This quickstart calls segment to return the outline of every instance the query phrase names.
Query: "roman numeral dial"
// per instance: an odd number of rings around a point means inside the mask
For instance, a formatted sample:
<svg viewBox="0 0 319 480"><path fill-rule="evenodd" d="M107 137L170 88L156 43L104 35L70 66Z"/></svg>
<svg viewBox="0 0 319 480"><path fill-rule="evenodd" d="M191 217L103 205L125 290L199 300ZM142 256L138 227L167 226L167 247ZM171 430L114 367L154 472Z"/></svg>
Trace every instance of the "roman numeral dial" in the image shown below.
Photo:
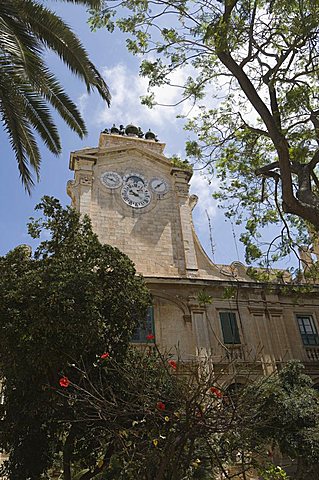
<svg viewBox="0 0 319 480"><path fill-rule="evenodd" d="M125 203L133 208L142 208L147 206L151 201L151 194L149 190L148 191L147 181L142 175L134 173L129 173L124 176L123 179L124 184L121 191L121 197Z"/></svg>

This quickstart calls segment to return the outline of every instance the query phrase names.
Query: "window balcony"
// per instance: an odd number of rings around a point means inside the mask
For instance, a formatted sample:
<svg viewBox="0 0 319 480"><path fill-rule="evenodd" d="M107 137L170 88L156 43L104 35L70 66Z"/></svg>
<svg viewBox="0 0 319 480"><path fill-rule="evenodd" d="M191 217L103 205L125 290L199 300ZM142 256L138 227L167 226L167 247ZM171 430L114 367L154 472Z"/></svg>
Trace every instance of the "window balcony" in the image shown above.
<svg viewBox="0 0 319 480"><path fill-rule="evenodd" d="M315 347L305 347L306 355L306 361L315 362L319 362L319 346Z"/></svg>

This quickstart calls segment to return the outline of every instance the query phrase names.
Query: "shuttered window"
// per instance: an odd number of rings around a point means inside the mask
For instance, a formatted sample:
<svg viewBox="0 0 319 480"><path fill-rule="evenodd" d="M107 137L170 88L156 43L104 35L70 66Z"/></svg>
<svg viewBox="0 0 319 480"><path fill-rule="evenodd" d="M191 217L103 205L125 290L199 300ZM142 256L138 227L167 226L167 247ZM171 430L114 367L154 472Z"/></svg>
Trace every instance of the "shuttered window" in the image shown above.
<svg viewBox="0 0 319 480"><path fill-rule="evenodd" d="M134 343L149 343L146 337L149 335L155 335L154 324L154 311L153 306L149 306L151 307L148 307L146 318L136 330L133 335L131 341Z"/></svg>
<svg viewBox="0 0 319 480"><path fill-rule="evenodd" d="M310 315L297 315L297 319L300 333L304 345L319 345L319 339L318 335L313 319Z"/></svg>
<svg viewBox="0 0 319 480"><path fill-rule="evenodd" d="M229 311L227 312L221 312L219 313L221 325L223 336L223 340L225 344L240 344L240 338L237 323L236 313Z"/></svg>

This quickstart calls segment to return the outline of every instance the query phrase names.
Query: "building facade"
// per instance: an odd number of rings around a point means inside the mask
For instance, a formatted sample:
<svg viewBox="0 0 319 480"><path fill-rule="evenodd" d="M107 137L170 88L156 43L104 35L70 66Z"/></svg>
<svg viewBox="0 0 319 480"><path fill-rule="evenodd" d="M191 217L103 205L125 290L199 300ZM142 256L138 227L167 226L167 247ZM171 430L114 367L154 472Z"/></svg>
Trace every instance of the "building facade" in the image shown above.
<svg viewBox="0 0 319 480"><path fill-rule="evenodd" d="M152 134L140 139L138 130L133 128L126 128L126 133L115 129L101 134L98 147L71 152L70 169L74 171L74 180L70 181L67 188L74 207L82 214L88 214L101 242L117 247L129 256L135 264L138 273L143 275L153 295L153 307L145 327L140 329L133 340L142 343L146 341L146 334L153 331L158 346L185 361L195 361L201 358L210 358L217 372L222 372L226 364L236 365L236 382L245 382L250 375L270 374L289 359L300 359L305 365L315 384L319 382L319 290L316 285L309 292L291 293L288 280L282 279L279 283L263 284L252 280L247 274L245 266L236 261L229 265L215 265L208 257L201 246L194 229L192 219L192 211L198 200L196 196L189 194L189 182L192 174L189 169L176 167L164 154L164 144L156 141Z"/></svg>

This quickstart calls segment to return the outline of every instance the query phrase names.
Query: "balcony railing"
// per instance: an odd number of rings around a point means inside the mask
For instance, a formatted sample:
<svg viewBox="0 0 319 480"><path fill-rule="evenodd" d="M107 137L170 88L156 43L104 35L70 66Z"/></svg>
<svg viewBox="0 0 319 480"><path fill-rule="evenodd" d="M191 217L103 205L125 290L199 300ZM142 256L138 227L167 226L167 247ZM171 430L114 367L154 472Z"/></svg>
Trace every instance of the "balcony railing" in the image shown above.
<svg viewBox="0 0 319 480"><path fill-rule="evenodd" d="M242 345L227 345L227 351L226 356L230 361L237 360L242 360L242 361L246 359L245 357L245 353L244 349Z"/></svg>
<svg viewBox="0 0 319 480"><path fill-rule="evenodd" d="M319 347L305 347L306 353L306 358L308 361L315 362L319 361Z"/></svg>

